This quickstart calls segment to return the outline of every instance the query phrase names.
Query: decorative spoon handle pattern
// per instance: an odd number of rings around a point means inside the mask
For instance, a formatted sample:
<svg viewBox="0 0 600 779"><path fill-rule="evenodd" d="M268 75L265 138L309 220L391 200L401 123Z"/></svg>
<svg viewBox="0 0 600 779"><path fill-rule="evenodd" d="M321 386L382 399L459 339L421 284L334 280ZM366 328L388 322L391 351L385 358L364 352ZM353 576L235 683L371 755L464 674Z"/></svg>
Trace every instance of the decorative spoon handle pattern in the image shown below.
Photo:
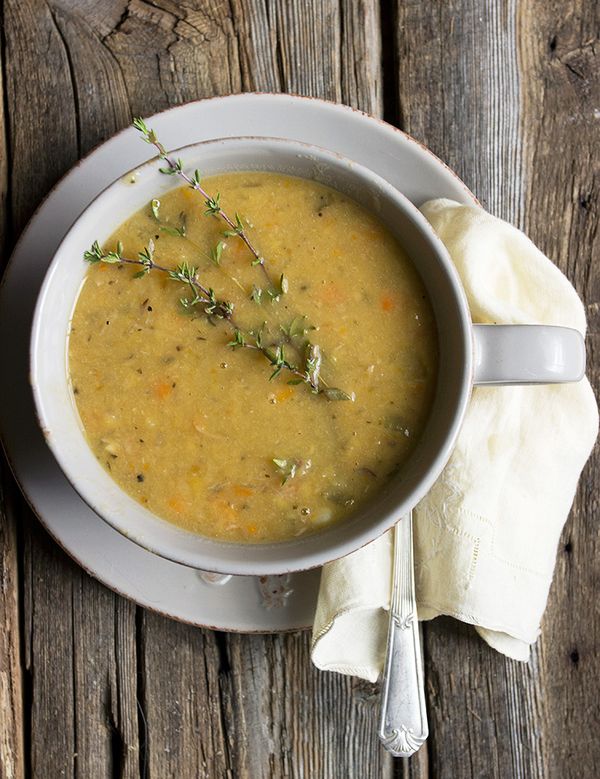
<svg viewBox="0 0 600 779"><path fill-rule="evenodd" d="M386 655L381 692L381 711L378 735L384 746L392 755L407 757L416 752L428 737L428 730L414 580L412 512L399 521L394 530L394 551L392 587Z"/></svg>

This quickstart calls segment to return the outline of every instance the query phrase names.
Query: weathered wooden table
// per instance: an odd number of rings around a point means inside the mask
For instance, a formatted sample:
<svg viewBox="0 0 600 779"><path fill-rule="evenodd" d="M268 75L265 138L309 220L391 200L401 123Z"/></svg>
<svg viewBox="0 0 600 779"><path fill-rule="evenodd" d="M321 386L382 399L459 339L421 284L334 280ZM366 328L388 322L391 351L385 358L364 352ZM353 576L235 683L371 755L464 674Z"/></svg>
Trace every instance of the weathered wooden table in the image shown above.
<svg viewBox="0 0 600 779"><path fill-rule="evenodd" d="M487 648L469 628L442 618L424 627L426 679L431 735L426 747L411 761L392 760L379 746L375 735L378 700L375 686L314 670L308 659L309 634L255 637L220 634L175 623L123 600L89 577L59 550L33 518L5 470L0 528L0 777L108 777L361 777L597 777L600 773L598 682L600 676L598 598L597 455L583 475L574 509L559 546L556 573L541 637L528 665L508 661ZM287 91L345 102L380 116L412 133L454 168L490 211L523 227L574 281L589 310L591 379L598 381L600 277L598 273L599 136L598 3L594 0L396 0L148 0L5 0L3 5L0 170L2 240L6 255L40 199L77 158L140 115L202 97L246 90Z"/></svg>

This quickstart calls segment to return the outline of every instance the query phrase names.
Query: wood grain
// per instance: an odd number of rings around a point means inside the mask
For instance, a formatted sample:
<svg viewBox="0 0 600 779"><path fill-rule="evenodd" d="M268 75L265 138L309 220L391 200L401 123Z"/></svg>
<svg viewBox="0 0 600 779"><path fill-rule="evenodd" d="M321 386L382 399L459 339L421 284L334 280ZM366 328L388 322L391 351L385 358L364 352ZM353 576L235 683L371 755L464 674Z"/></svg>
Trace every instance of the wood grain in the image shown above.
<svg viewBox="0 0 600 779"><path fill-rule="evenodd" d="M598 544L595 518L598 494L597 459L587 468L559 553L557 572L541 640L529 666L507 661L491 651L466 627L441 618L425 628L427 691L432 734L426 748L410 761L393 761L376 742L377 690L373 685L317 671L310 665L307 634L268 636L225 635L181 625L136 607L105 589L76 566L45 534L21 500L0 503L0 777L74 777L207 778L346 777L596 777L599 769L598 709L591 681L598 678ZM598 225L598 5L592 0L472 1L278 0L5 0L3 11L3 77L6 132L0 128L0 243L19 232L39 200L73 161L139 115L198 98L244 90L289 91L342 101L400 123L454 167L491 211L526 228L575 283L589 305L592 378L598 386L599 332Z"/></svg>
<svg viewBox="0 0 600 779"><path fill-rule="evenodd" d="M23 695L20 649L20 634L18 592L18 576L19 572L16 525L14 518L14 507L10 499L15 497L14 485L8 483L8 469L2 457L2 467L7 477L0 480L0 713L0 776L12 779L22 779L24 775L24 741L22 699Z"/></svg>
<svg viewBox="0 0 600 779"><path fill-rule="evenodd" d="M19 572L17 530L14 513L16 491L2 453L0 453L0 714L0 775L16 779L23 779L25 766L24 756L21 659L20 654L19 587ZM6 249L9 244L7 203L8 187L8 168L4 84L4 71L0 77L0 267L4 265ZM0 59L4 62L4 45L0 41Z"/></svg>
<svg viewBox="0 0 600 779"><path fill-rule="evenodd" d="M66 557L37 525L23 503L15 519L24 529L24 556L22 565L25 714L28 774L43 777L66 776L111 777L119 767L119 776L139 776L135 649L135 607L119 599L91 579ZM126 100L117 88L110 90L112 60L82 49L86 44L75 19L59 8L40 3L10 3L5 4L7 103L10 118L12 227L16 235L45 191L84 152L114 132L129 116Z"/></svg>
<svg viewBox="0 0 600 779"><path fill-rule="evenodd" d="M490 211L519 225L522 221L524 169L522 159L520 78L518 67L516 2L476 3L467 8L460 2L443 3L400 4L398 22L399 80L399 102L405 129L449 163ZM432 732L428 745L431 772L435 776L536 777L545 775L539 720L542 707L542 690L535 657L529 666L505 659L484 645L472 630L453 621L439 619L425 625L427 693Z"/></svg>
<svg viewBox="0 0 600 779"><path fill-rule="evenodd" d="M598 104L596 59L597 3L555 4L500 2L470 5L447 3L400 4L398 11L399 101L405 128L455 168L489 210L526 229L575 282L594 314L598 313L598 274L589 258L597 254L597 168L589 163L598 153L598 135L592 135L593 105ZM432 732L429 744L430 769L435 776L535 777L597 775L599 754L591 747L592 732L597 732L598 709L592 710L584 680L597 677L598 609L591 584L598 571L594 510L599 489L592 460L582 480L578 499L562 545L542 637L527 666L502 658L480 642L471 629L441 618L426 626L426 669ZM589 350L594 359L597 347L593 321ZM565 64L558 63L558 46L561 30ZM588 670L585 677L580 671L582 655ZM576 537L579 565L572 559Z"/></svg>
<svg viewBox="0 0 600 779"><path fill-rule="evenodd" d="M313 670L309 662L308 637L228 637L174 623L135 608L108 592L69 562L34 524L29 526L24 563L26 674L30 681L31 767L35 776L208 776L272 777L293 775L332 776L340 765L346 774L392 776L393 761L380 750L374 737L377 704L372 688ZM248 88L263 90L283 88L333 98L378 111L381 99L377 4L342 8L335 3L266 4L257 15L254 4L107 3L102 6L58 0L47 5L7 3L11 65L8 69L15 149L27 151L14 172L15 229L19 229L36 199L75 158L129 122L132 113L149 113L186 100ZM53 83L32 84L29 104L24 107L16 73L36 70L32 40L41 21ZM36 156L42 156L48 121L66 142L51 161L44 160L37 177L28 168ZM44 114L44 90L63 95L59 106ZM353 35L352 14L365 11L367 26ZM275 49L260 44L263 39L277 42Z"/></svg>
<svg viewBox="0 0 600 779"><path fill-rule="evenodd" d="M524 3L519 20L525 44L520 48L521 70L528 75L523 84L523 134L527 175L525 225L527 232L570 278L586 304L588 317L588 375L597 394L600 388L600 238L598 231L600 208L600 8L597 3L571 2L567 8L560 2L548 2L539 7L536 13ZM597 447L581 478L574 507L558 548L557 567L542 630L539 653L539 673L544 696L542 733L548 776L575 776L595 779L599 772L598 732L600 724L600 708L593 690L600 675L600 609L596 591L600 575L600 542L598 534L598 499L600 484L600 453Z"/></svg>

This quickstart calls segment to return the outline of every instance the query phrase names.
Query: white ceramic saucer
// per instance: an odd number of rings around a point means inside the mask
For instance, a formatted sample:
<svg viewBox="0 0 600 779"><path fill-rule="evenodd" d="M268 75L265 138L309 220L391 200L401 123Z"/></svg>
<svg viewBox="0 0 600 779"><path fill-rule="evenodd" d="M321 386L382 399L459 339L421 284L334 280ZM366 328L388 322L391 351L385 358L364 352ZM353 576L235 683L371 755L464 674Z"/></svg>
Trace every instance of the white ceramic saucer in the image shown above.
<svg viewBox="0 0 600 779"><path fill-rule="evenodd" d="M155 556L120 535L84 504L65 478L51 454L36 423L28 377L29 338L35 299L52 255L72 223L99 192L120 175L150 158L153 153L133 129L126 129L96 149L62 179L38 209L17 244L0 289L0 364L5 366L0 407L0 428L9 461L25 496L50 534L83 568L113 590L149 608L196 625L243 632L272 632L309 627L313 620L320 570L291 575L289 582L267 582L267 589L285 590L265 599L265 584L248 577L234 577L223 585L207 584L196 571ZM448 197L461 202L473 202L473 195L445 165L420 144L389 125L350 108L314 99L286 95L248 94L199 101L165 111L147 120L169 149L211 138L245 135L265 135L291 138L337 151L380 174L418 205L433 197Z"/></svg>

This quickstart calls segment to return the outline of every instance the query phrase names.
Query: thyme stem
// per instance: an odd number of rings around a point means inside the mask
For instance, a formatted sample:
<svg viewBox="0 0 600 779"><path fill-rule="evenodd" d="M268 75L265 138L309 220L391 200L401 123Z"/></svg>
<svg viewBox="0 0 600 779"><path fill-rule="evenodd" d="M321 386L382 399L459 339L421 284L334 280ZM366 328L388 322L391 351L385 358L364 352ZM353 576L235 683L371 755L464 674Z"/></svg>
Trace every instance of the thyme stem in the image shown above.
<svg viewBox="0 0 600 779"><path fill-rule="evenodd" d="M188 285L194 294L191 299L181 297L180 301L186 310L200 304L207 316L226 321L233 332L233 340L227 345L233 348L244 348L258 351L266 358L274 369L270 378L275 378L284 370L294 377L291 382L295 384L306 383L314 394L323 394L328 400L353 400L354 396L336 388L331 388L320 376L321 357L319 346L307 344L304 371L285 357L285 348L283 344L264 344L261 332L255 333L243 330L236 321L233 315L234 305L228 301L217 299L214 290L203 285L197 278L197 269L183 262L173 270L154 262L154 245L152 241L140 254L138 259L124 257L122 244L118 244L116 251L104 252L97 241L84 254L84 259L91 264L102 262L109 264L141 266L142 270L135 275L139 277L147 274L153 269L167 274L171 279Z"/></svg>
<svg viewBox="0 0 600 779"><path fill-rule="evenodd" d="M232 234L239 236L255 258L253 264L259 265L269 285L275 286L265 265L265 261L249 239L238 216L235 223L221 207L219 197L214 198L201 186L200 177L197 170L193 178L184 171L181 161L170 156L152 129L148 128L142 118L135 118L132 125L142 133L145 141L156 148L160 157L168 166L167 174L178 175L193 189L201 194L210 213L220 217L228 226Z"/></svg>

